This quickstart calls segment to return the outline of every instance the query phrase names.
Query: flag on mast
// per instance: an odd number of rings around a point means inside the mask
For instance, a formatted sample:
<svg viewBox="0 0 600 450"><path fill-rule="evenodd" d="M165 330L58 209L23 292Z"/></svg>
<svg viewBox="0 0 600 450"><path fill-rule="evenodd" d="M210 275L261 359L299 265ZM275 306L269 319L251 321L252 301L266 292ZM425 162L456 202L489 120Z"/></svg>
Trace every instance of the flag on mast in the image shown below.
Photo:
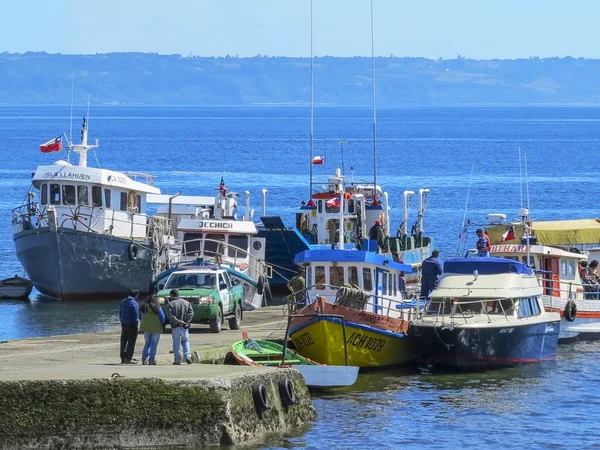
<svg viewBox="0 0 600 450"><path fill-rule="evenodd" d="M224 197L226 196L226 192L227 188L225 186L224 179L222 175L221 180L219 187L219 190L222 196Z"/></svg>
<svg viewBox="0 0 600 450"><path fill-rule="evenodd" d="M323 165L325 157L321 155L317 155L319 156L315 156L312 160L312 164L315 165Z"/></svg>
<svg viewBox="0 0 600 450"><path fill-rule="evenodd" d="M514 240L515 239L514 226L511 226L506 232L502 234L501 242L502 240L502 242Z"/></svg>
<svg viewBox="0 0 600 450"><path fill-rule="evenodd" d="M45 143L40 145L40 149L42 153L48 153L52 152L61 151L62 149L62 136L59 136Z"/></svg>

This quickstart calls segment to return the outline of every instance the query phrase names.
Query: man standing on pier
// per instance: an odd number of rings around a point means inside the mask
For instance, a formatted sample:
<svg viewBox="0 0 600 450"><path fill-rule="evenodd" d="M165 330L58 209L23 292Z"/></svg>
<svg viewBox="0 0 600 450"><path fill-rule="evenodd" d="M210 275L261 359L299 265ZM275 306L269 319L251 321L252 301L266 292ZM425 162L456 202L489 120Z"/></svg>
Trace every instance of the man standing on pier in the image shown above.
<svg viewBox="0 0 600 450"><path fill-rule="evenodd" d="M190 303L186 300L179 297L179 291L173 288L170 292L171 298L167 306L167 316L171 326L172 337L173 341L174 365L181 365L181 360L180 345L182 346L186 364L192 364L192 358L189 340L189 331L190 323L194 316L194 312Z"/></svg>
<svg viewBox="0 0 600 450"><path fill-rule="evenodd" d="M138 362L132 358L133 356L138 333L139 317L139 306L137 302L139 295L139 291L133 290L131 295L121 301L120 308L120 321L122 326L122 330L120 342L120 352L121 364L135 364Z"/></svg>

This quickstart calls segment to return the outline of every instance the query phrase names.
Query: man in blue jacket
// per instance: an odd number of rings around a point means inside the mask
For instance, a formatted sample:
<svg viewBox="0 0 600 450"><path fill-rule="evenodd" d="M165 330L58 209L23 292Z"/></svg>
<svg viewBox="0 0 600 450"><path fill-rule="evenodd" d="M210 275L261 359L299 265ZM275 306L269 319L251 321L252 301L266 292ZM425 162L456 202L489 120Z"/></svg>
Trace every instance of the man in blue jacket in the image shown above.
<svg viewBox="0 0 600 450"><path fill-rule="evenodd" d="M133 356L138 333L138 329L140 316L139 311L139 306L137 302L139 295L139 291L133 290L131 295L121 301L120 306L120 321L122 326L122 330L120 342L120 350L121 364L136 364L137 360L133 360Z"/></svg>
<svg viewBox="0 0 600 450"><path fill-rule="evenodd" d="M421 296L422 297L428 298L430 292L435 289L440 275L442 274L442 268L440 262L438 261L439 251L440 250L434 249L431 256L423 261L422 266Z"/></svg>

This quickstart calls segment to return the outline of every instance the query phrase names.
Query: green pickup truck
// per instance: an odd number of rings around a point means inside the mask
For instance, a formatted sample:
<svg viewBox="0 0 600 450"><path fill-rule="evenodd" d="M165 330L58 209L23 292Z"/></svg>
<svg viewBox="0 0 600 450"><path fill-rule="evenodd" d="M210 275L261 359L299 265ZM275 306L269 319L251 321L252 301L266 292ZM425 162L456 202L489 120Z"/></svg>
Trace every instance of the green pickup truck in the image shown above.
<svg viewBox="0 0 600 450"><path fill-rule="evenodd" d="M242 318L243 287L239 285L234 286L227 271L215 266L208 266L177 270L170 274L164 286L159 286L158 299L166 313L166 305L169 299L171 289L177 289L181 298L188 300L192 305L194 312L192 323L209 323L211 332L220 333L224 318L228 319L230 330L240 330Z"/></svg>

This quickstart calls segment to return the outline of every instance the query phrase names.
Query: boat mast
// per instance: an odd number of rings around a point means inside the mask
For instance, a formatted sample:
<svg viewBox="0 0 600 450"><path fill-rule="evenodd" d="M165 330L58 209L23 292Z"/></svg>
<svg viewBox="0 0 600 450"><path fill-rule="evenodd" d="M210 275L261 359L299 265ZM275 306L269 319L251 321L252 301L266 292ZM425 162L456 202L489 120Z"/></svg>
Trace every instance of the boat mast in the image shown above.
<svg viewBox="0 0 600 450"><path fill-rule="evenodd" d="M79 167L87 167L87 153L89 149L96 148L98 147L98 139L94 145L88 145L88 133L87 116L84 116L83 118L81 134L81 144L74 144L71 142L69 142L68 148L79 154Z"/></svg>
<svg viewBox="0 0 600 450"><path fill-rule="evenodd" d="M376 171L377 165L376 142L376 88L375 65L374 42L374 32L373 9L373 0L371 0L370 5L371 31L371 39L372 61L373 94L373 160L374 182L374 194L376 193L377 185L377 175Z"/></svg>
<svg viewBox="0 0 600 450"><path fill-rule="evenodd" d="M313 58L314 60L313 51L313 1L311 0L310 5L310 58L311 80L311 96L310 119L310 127L309 150L310 155L309 160L310 170L309 197L309 201L312 197L313 175L313 144L314 122L314 75Z"/></svg>

